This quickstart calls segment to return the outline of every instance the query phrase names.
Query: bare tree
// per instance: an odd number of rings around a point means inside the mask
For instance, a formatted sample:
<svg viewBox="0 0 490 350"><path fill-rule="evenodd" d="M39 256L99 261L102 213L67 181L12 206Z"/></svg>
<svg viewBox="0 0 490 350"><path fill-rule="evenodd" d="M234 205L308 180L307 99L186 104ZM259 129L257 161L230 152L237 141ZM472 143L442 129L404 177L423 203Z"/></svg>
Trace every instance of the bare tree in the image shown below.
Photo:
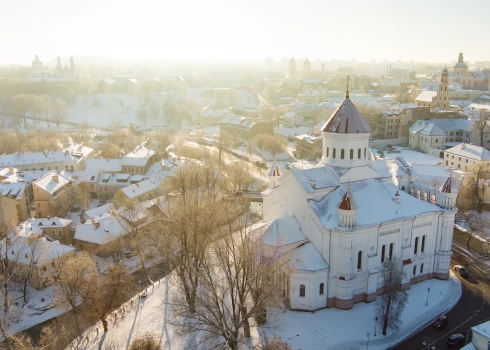
<svg viewBox="0 0 490 350"><path fill-rule="evenodd" d="M43 103L43 113L46 120L48 127L49 125L49 120L50 112L52 105L52 103L51 96L47 95L43 95L42 97Z"/></svg>
<svg viewBox="0 0 490 350"><path fill-rule="evenodd" d="M394 330L398 330L402 322L401 316L406 304L408 296L406 292L401 289L403 277L403 272L401 263L397 258L387 260L382 264L381 273L383 277L383 286L384 294L380 296L377 307L377 314L383 325L383 335L387 335L388 327Z"/></svg>
<svg viewBox="0 0 490 350"><path fill-rule="evenodd" d="M142 121L145 125L147 123L148 119L149 112L147 107L143 107L138 110L138 119Z"/></svg>
<svg viewBox="0 0 490 350"><path fill-rule="evenodd" d="M56 124L57 126L64 121L67 117L69 113L69 105L63 101L59 99L57 99L52 102L52 112L53 120Z"/></svg>
<svg viewBox="0 0 490 350"><path fill-rule="evenodd" d="M90 207L91 195L91 185L87 181L83 181L73 187L74 195L74 202L81 208L85 210L89 209Z"/></svg>
<svg viewBox="0 0 490 350"><path fill-rule="evenodd" d="M475 115L474 109L472 109L471 122L472 120L472 133L479 137L481 147L484 147L484 141L490 133L490 112L489 112L481 108L478 114L479 115Z"/></svg>
<svg viewBox="0 0 490 350"><path fill-rule="evenodd" d="M39 261L45 253L43 250L42 242L37 239L35 239L30 242L28 241L25 247L24 252L24 257L22 261L23 268L23 272L18 279L22 281L22 285L23 301L24 305L28 303L28 298L27 287L31 281L34 273L37 269L37 265Z"/></svg>

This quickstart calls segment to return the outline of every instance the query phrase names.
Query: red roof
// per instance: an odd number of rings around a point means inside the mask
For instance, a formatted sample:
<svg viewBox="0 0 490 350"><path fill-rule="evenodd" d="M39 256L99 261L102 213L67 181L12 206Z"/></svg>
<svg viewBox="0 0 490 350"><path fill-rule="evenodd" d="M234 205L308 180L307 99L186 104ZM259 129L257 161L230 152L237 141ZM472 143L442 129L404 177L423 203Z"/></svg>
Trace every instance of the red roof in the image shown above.
<svg viewBox="0 0 490 350"><path fill-rule="evenodd" d="M452 177L450 176L446 181L440 188L439 191L445 193L451 193L452 191Z"/></svg>
<svg viewBox="0 0 490 350"><path fill-rule="evenodd" d="M347 191L342 198L338 206L339 209L346 210L354 210L358 209L357 203L355 201L350 191Z"/></svg>
<svg viewBox="0 0 490 350"><path fill-rule="evenodd" d="M372 130L369 125L361 114L356 107L349 97L346 98L333 114L326 124L321 131L327 132L336 133L370 133Z"/></svg>

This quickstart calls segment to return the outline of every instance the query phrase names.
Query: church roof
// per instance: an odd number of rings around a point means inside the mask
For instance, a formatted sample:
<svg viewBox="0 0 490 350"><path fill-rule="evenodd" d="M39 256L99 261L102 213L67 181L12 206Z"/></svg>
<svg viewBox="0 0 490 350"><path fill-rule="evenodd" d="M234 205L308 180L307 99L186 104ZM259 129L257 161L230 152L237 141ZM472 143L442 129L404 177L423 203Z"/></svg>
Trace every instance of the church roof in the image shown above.
<svg viewBox="0 0 490 350"><path fill-rule="evenodd" d="M337 133L370 133L372 130L369 125L348 96L342 103L332 115L323 128L322 131L326 132Z"/></svg>
<svg viewBox="0 0 490 350"><path fill-rule="evenodd" d="M276 176L278 177L283 175L283 173L281 169L279 167L277 163L278 162L274 162L273 166L271 168L268 173L268 176Z"/></svg>
<svg viewBox="0 0 490 350"><path fill-rule="evenodd" d="M445 193L452 193L453 181L452 176L448 177L445 183L440 187L439 191Z"/></svg>
<svg viewBox="0 0 490 350"><path fill-rule="evenodd" d="M347 190L347 191L342 198L338 205L338 208L344 210L357 210L358 208L357 204L354 199L350 190Z"/></svg>

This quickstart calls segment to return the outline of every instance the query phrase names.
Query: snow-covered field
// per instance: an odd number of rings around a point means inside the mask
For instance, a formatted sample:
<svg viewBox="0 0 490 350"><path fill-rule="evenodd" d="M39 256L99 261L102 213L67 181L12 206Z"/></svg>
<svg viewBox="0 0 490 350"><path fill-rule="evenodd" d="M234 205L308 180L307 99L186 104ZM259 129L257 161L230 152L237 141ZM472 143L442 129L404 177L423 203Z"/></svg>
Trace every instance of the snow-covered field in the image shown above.
<svg viewBox="0 0 490 350"><path fill-rule="evenodd" d="M395 146L396 152L389 152L385 151L383 156L387 159L394 159L397 157L401 157L411 165L417 164L421 164L434 165L441 164L444 162L441 158L431 155L419 152L406 148ZM376 149L373 148L373 152L374 152L376 156L380 156Z"/></svg>
<svg viewBox="0 0 490 350"><path fill-rule="evenodd" d="M461 286L458 279L452 275L448 281L430 280L413 285L410 289L408 303L403 315L403 323L399 332L382 336L380 326L377 327L377 337L374 336L376 302L356 304L353 309L347 311L330 308L311 313L289 311L270 316L265 332L270 336L276 334L292 345L294 349L310 350L317 349L366 349L367 333L370 333L369 349L385 349L407 337L413 332L454 306L461 296ZM151 334L158 339L163 349L183 349L192 343L192 338L179 335L177 330L168 322L171 316L167 302L168 292L172 289L168 278L164 278L153 287L148 287L148 297L140 299L136 298L131 309L123 318L119 317L115 325L111 325L109 332L103 335L99 326L98 334L93 327L87 334L90 340L87 349L100 349L104 343L114 345L119 349L127 349L134 339L147 333ZM427 288L430 288L429 305L426 306ZM258 332L253 333L258 337Z"/></svg>

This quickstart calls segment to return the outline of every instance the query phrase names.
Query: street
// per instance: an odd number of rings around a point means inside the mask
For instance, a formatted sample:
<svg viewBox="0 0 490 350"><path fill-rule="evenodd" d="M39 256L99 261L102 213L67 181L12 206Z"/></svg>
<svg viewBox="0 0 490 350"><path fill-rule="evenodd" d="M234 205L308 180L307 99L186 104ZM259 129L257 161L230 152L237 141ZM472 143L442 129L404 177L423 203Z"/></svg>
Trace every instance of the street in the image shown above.
<svg viewBox="0 0 490 350"><path fill-rule="evenodd" d="M467 280L457 275L462 283L462 297L455 307L447 313L449 322L446 328L439 330L433 328L431 323L426 327L399 345L393 348L395 350L409 350L428 349L422 345L425 338L430 338L430 350L434 344L435 349L460 349L465 345L465 341L458 347L452 347L446 344L446 339L451 335L455 333L464 334L465 330L470 328L490 319L490 305L488 296L490 292L490 269L472 256L467 252L465 247L453 242L453 254L451 264L451 269L455 265L464 265L470 274Z"/></svg>

